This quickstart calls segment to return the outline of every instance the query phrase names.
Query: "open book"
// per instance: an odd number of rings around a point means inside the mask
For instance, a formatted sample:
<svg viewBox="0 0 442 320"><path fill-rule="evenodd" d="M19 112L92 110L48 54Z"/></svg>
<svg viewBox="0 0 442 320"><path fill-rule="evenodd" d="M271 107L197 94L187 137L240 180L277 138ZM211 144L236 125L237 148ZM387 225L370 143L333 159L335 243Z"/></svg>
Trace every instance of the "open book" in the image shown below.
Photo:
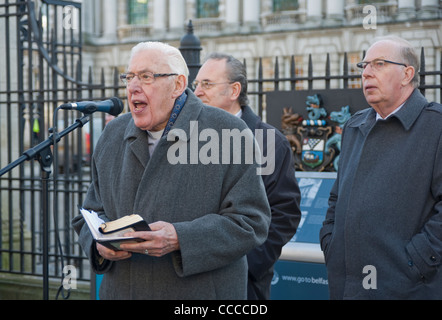
<svg viewBox="0 0 442 320"><path fill-rule="evenodd" d="M135 214L126 216L116 220L107 222L98 217L98 213L80 207L80 211L84 218L91 232L94 239L99 243L113 250L121 250L119 245L123 242L139 242L144 240L137 238L123 236L127 233L138 231L151 231L146 221L140 216Z"/></svg>

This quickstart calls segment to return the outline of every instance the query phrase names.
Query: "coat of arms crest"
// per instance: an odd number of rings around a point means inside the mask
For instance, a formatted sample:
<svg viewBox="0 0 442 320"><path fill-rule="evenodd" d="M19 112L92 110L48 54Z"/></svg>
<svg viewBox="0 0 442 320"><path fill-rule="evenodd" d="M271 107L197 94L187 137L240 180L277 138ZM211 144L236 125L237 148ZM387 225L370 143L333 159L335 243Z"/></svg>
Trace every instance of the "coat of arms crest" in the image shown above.
<svg viewBox="0 0 442 320"><path fill-rule="evenodd" d="M282 120L282 129L291 144L295 159L295 168L299 171L315 171L319 172L326 171L337 171L338 167L337 161L340 149L340 139L341 129L350 116L349 107L347 106L338 111L332 112L329 117L327 111L324 107L322 99L319 94L307 97L306 101L308 114L308 119L304 120L301 116L292 113L291 109L285 108ZM330 123L330 121L337 123L334 128Z"/></svg>

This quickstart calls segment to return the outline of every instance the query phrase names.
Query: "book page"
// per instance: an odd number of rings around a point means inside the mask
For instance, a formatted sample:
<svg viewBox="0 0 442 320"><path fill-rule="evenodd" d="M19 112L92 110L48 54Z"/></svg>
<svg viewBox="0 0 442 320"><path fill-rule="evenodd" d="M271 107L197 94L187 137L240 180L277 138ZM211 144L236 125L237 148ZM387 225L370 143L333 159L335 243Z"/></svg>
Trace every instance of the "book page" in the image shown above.
<svg viewBox="0 0 442 320"><path fill-rule="evenodd" d="M129 226L143 220L140 216L136 214L131 214L133 215L128 215L113 221L105 222L99 229L99 231L105 234L108 233L121 229L127 226Z"/></svg>
<svg viewBox="0 0 442 320"><path fill-rule="evenodd" d="M94 238L97 239L100 237L99 226L105 221L100 218L99 218L97 213L96 212L87 210L81 207L80 211L82 214L92 233Z"/></svg>
<svg viewBox="0 0 442 320"><path fill-rule="evenodd" d="M131 237L125 237L124 234L130 232L136 231L132 228L127 228L115 233L109 234L104 234L99 231L99 228L103 222L105 221L98 217L98 214L94 211L90 211L80 207L80 211L84 218L95 240L115 240L134 239Z"/></svg>

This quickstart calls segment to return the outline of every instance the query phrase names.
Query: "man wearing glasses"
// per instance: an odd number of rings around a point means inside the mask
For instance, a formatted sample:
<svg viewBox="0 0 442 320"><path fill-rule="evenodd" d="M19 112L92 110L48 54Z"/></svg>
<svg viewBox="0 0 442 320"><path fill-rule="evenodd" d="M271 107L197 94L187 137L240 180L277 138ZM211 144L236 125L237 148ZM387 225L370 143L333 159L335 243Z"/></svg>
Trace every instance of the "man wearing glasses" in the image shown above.
<svg viewBox="0 0 442 320"><path fill-rule="evenodd" d="M94 271L104 275L100 290L100 299L139 299L152 300L163 299L172 300L179 299L234 300L246 298L247 263L245 254L266 240L270 219L270 211L261 177L256 174L258 164L244 161L245 147L238 151L243 155L241 163L199 164L172 164L168 159L168 151L176 142L188 147L191 142L177 132L183 133L189 137L205 129L210 129L219 133L223 130L237 129L246 131L247 127L242 121L220 110L205 106L188 88L188 68L179 50L160 42L145 42L133 48L127 71L121 78L126 85L127 97L130 112L109 122L102 134L93 155L92 166L92 181L83 205L84 209L95 210L104 221L114 220L130 214L139 214L149 225L151 231L129 233L124 236L139 238L141 242L120 244L121 251L113 250L94 242L82 216L76 217L72 223L79 236L79 241L88 256ZM253 134L243 135L247 143L253 144ZM192 122L197 122L199 127L191 126Z"/></svg>
<svg viewBox="0 0 442 320"><path fill-rule="evenodd" d="M246 70L244 65L232 56L220 53L211 53L199 71L193 86L195 93L205 104L222 109L242 119L252 131L262 130L264 137L261 149L266 156L273 150L274 171L262 176L271 210L271 222L267 240L260 246L249 252L247 256L249 268L248 283L248 299L253 300L258 299L262 300L270 298L271 281L273 277L275 262L279 259L282 248L293 236L296 231L301 217L300 206L300 193L296 179L291 148L287 139L273 127L261 121L248 105L247 89L248 85ZM274 141L269 141L269 131L273 131ZM273 149L267 144L274 144Z"/></svg>
<svg viewBox="0 0 442 320"><path fill-rule="evenodd" d="M358 64L362 72L363 92L371 108L356 113L346 124L343 133L338 177L330 195L328 211L320 233L321 244L326 261L331 299L442 299L442 272L441 268L442 248L442 105L428 102L418 89L419 60L411 45L403 39L394 36L378 39L368 50L363 62Z"/></svg>

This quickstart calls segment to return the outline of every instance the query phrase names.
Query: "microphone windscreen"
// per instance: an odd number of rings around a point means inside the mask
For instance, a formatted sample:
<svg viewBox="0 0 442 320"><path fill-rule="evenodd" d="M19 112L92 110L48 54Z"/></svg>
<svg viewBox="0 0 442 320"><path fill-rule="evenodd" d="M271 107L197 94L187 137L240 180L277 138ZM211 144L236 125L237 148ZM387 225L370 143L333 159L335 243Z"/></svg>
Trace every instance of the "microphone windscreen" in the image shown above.
<svg viewBox="0 0 442 320"><path fill-rule="evenodd" d="M113 105L108 113L114 116L118 116L123 110L124 106L122 101L118 98L114 97L110 99L113 103Z"/></svg>

